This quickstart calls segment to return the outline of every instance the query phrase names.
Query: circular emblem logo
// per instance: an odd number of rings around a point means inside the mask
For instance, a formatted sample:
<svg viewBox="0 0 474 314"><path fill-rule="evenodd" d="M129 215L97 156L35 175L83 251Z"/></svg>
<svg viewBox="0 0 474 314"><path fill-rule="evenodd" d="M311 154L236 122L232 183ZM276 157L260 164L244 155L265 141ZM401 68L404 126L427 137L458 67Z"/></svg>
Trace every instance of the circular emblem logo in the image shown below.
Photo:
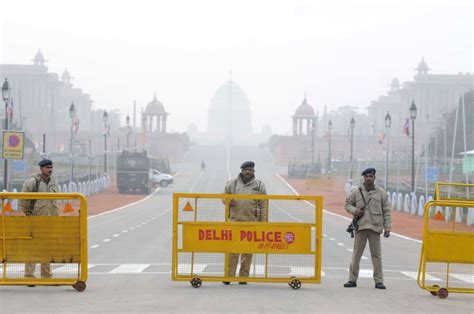
<svg viewBox="0 0 474 314"><path fill-rule="evenodd" d="M20 143L20 138L16 135L11 135L9 138L8 142L10 147L17 147Z"/></svg>
<svg viewBox="0 0 474 314"><path fill-rule="evenodd" d="M286 232L284 236L285 241L289 244L293 243L295 240L295 236L293 232Z"/></svg>

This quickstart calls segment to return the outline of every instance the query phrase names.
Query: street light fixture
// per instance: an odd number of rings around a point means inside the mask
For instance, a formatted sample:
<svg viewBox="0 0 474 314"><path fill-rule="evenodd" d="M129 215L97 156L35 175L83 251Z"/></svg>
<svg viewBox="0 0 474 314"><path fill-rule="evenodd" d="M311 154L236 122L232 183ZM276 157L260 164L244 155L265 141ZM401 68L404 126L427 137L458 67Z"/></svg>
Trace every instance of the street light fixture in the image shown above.
<svg viewBox="0 0 474 314"><path fill-rule="evenodd" d="M130 127L130 117L128 114L126 118L127 134L127 138L126 147L128 150L129 146L129 140L130 130L131 132Z"/></svg>
<svg viewBox="0 0 474 314"><path fill-rule="evenodd" d="M74 129L76 113L76 109L73 102L72 101L69 110L69 115L71 119L70 141L70 182L73 182L74 178L74 148L73 141Z"/></svg>
<svg viewBox="0 0 474 314"><path fill-rule="evenodd" d="M104 110L103 118L104 126L104 175L107 175L107 142L108 124L108 115L106 110Z"/></svg>
<svg viewBox="0 0 474 314"><path fill-rule="evenodd" d="M386 153L385 172L385 190L387 190L388 186L388 176L389 168L388 164L389 158L389 130L391 126L391 117L389 113L388 111L385 117L385 128L386 148Z"/></svg>
<svg viewBox="0 0 474 314"><path fill-rule="evenodd" d="M331 171L332 160L331 155L331 136L332 122L333 121L329 120L328 125L328 172L330 175Z"/></svg>
<svg viewBox="0 0 474 314"><path fill-rule="evenodd" d="M352 183L353 157L353 136L355 125L355 121L353 116L350 121L350 134L351 138L350 155L350 182Z"/></svg>
<svg viewBox="0 0 474 314"><path fill-rule="evenodd" d="M411 182L412 186L412 192L415 193L415 121L417 114L417 108L414 101L413 100L410 109L410 117L412 121L412 178Z"/></svg>
<svg viewBox="0 0 474 314"><path fill-rule="evenodd" d="M3 83L2 90L2 97L5 103L5 116L4 131L8 130L8 117L7 110L10 93L10 89L9 84L7 80L7 78L5 78L5 82ZM8 158L4 158L4 190L8 191L8 185L7 187L8 181Z"/></svg>

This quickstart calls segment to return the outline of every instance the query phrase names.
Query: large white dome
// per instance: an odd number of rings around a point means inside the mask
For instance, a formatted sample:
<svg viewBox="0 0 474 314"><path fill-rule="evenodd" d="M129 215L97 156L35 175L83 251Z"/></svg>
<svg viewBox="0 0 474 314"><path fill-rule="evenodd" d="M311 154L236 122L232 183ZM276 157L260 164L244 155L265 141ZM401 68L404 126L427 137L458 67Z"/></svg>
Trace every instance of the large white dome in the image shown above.
<svg viewBox="0 0 474 314"><path fill-rule="evenodd" d="M231 133L234 140L247 139L253 134L252 129L250 103L242 88L232 81L229 81L218 88L211 100L208 113L208 134L222 139L225 138L229 138Z"/></svg>

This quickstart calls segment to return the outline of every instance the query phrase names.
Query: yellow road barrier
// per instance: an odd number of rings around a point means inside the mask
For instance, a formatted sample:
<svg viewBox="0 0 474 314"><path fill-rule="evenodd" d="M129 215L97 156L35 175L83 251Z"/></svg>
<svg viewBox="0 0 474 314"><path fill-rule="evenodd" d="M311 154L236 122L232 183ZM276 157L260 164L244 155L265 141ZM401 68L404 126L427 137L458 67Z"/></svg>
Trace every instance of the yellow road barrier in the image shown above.
<svg viewBox="0 0 474 314"><path fill-rule="evenodd" d="M286 282L294 289L299 289L302 283L321 283L322 223L322 196L251 195L175 193L173 197L173 224L172 281L189 281L194 288L200 287L203 281L221 282ZM258 204L268 202L268 221L258 221L244 222L229 218L231 200L248 200L255 206L247 209L255 217L260 217ZM247 274L244 268L234 276L237 253L247 263L252 260Z"/></svg>
<svg viewBox="0 0 474 314"><path fill-rule="evenodd" d="M442 298L446 298L450 292L461 293L474 293L474 229L463 223L456 222L456 215L460 212L455 208L467 209L474 208L474 201L463 200L442 200L438 199L426 203L424 207L424 233L417 282L420 287L428 291L433 295ZM435 217L429 218L430 208L443 207L451 208L454 215L452 221L447 222L436 220Z"/></svg>
<svg viewBox="0 0 474 314"><path fill-rule="evenodd" d="M2 201L2 209L0 219L0 244L1 268L0 285L72 285L76 290L81 292L85 290L88 273L87 260L87 205L85 197L81 194L75 193L6 193L0 193ZM35 211L30 215L26 216L19 204L23 203L35 200ZM57 205L57 210L51 210L51 204Z"/></svg>

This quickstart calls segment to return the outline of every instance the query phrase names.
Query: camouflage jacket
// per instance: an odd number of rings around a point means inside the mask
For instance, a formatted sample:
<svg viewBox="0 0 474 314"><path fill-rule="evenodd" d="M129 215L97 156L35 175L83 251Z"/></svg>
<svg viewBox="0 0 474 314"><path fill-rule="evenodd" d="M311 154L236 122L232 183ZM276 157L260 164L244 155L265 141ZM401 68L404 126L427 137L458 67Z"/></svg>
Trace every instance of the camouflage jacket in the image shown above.
<svg viewBox="0 0 474 314"><path fill-rule="evenodd" d="M40 199L36 200L22 199L24 200L20 200L20 209L27 215L48 215L46 216L58 215L59 211L55 200ZM55 193L59 192L59 188L54 177L51 177L48 183L42 178L40 174L37 174L36 176L29 179L25 181L22 188L22 192L30 192L51 193ZM38 189L36 188L38 181Z"/></svg>
<svg viewBox="0 0 474 314"><path fill-rule="evenodd" d="M243 222L252 221L261 221L265 222L268 221L268 201L264 200L240 199L235 199L235 206L230 207L230 220ZM266 195L266 188L262 181L254 178L248 182L244 183L240 174L238 177L227 182L225 187L224 194Z"/></svg>
<svg viewBox="0 0 474 314"><path fill-rule="evenodd" d="M359 220L359 230L370 229L378 233L382 233L384 228L391 228L391 207L389 198L386 191L376 185L374 190L367 191L363 184L352 190L352 191L346 200L345 208L348 213L353 214L358 209L360 209L365 206L359 188L361 189L367 203L368 203L368 207L364 209L364 215Z"/></svg>

